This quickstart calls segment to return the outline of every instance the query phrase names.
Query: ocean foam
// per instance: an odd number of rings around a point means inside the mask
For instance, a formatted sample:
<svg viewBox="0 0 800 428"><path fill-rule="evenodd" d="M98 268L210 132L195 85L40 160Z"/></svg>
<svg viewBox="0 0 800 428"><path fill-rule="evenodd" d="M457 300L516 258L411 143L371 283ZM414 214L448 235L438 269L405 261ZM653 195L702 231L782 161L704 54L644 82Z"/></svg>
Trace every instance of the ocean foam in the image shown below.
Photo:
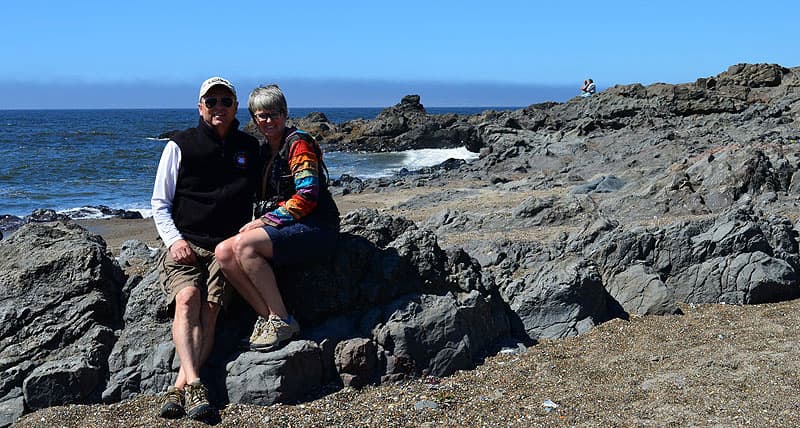
<svg viewBox="0 0 800 428"><path fill-rule="evenodd" d="M400 153L405 155L406 159L404 163L406 168L410 170L414 170L437 165L449 159L461 159L470 161L478 158L479 154L471 152L464 147L459 148L443 149L421 149L405 151Z"/></svg>
<svg viewBox="0 0 800 428"><path fill-rule="evenodd" d="M426 167L435 166L449 159L463 159L469 162L478 158L479 154L471 152L463 147L446 149L420 149L397 152L371 153L334 152L326 153L325 157L331 161L327 163L332 177L337 178L344 174L365 178L378 178L392 176L404 168L411 171Z"/></svg>
<svg viewBox="0 0 800 428"><path fill-rule="evenodd" d="M58 210L57 213L66 215L73 219L100 219L113 218L114 216L106 214L94 207L84 206L83 207L71 208L63 210ZM152 210L149 208L140 208L129 206L124 206L122 207L113 209L120 209L128 211L135 211L140 213L144 219L152 217Z"/></svg>
<svg viewBox="0 0 800 428"><path fill-rule="evenodd" d="M77 208L72 208L64 210L57 211L57 213L66 215L73 219L96 219L111 218L112 216L103 214L99 209L91 207L79 207Z"/></svg>

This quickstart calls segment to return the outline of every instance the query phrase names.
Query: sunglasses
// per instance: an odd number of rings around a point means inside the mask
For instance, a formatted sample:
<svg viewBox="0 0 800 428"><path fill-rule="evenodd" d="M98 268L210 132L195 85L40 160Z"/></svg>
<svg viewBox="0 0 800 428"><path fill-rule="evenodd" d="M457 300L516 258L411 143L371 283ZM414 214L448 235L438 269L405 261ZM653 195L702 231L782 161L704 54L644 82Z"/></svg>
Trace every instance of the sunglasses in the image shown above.
<svg viewBox="0 0 800 428"><path fill-rule="evenodd" d="M268 113L266 112L263 112L254 114L255 118L262 122L267 120L269 119L273 120L277 120L279 118L283 115L283 113L277 112L272 112Z"/></svg>
<svg viewBox="0 0 800 428"><path fill-rule="evenodd" d="M207 108L212 108L216 106L219 99L224 107L228 108L232 106L234 102L233 98L227 97L218 98L214 97L209 98L203 98L204 103Z"/></svg>

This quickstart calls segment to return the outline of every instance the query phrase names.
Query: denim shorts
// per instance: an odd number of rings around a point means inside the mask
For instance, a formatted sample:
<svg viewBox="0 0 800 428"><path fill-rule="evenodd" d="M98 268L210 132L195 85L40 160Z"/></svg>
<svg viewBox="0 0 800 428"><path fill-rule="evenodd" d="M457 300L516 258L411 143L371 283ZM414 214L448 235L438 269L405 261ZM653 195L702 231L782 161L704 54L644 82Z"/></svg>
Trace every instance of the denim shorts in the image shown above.
<svg viewBox="0 0 800 428"><path fill-rule="evenodd" d="M263 226L273 244L273 251L272 266L277 267L321 261L330 256L335 248L339 233L338 228L320 222L313 218L306 218L302 219L298 222L279 228Z"/></svg>

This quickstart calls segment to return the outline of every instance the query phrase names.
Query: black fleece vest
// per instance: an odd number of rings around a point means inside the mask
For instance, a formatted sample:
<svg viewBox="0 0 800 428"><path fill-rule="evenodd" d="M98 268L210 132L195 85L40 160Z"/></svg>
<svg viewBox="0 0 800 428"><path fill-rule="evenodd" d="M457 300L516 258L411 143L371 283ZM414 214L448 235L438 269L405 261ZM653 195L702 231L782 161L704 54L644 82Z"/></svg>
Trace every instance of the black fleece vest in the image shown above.
<svg viewBox="0 0 800 428"><path fill-rule="evenodd" d="M172 139L181 149L181 158L172 210L173 221L180 232L188 241L211 251L221 241L236 234L239 228L251 219L252 207L260 169L258 141L253 137L238 130L239 122L235 120L225 139L220 139L212 129L201 118L199 125L176 134Z"/></svg>

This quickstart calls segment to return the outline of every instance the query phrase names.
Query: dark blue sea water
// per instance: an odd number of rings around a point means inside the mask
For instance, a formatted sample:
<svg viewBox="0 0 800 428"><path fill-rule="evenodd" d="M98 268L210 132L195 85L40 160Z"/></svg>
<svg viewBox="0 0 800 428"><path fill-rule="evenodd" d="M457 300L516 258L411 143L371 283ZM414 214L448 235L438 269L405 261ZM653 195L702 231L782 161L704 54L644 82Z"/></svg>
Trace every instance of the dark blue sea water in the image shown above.
<svg viewBox="0 0 800 428"><path fill-rule="evenodd" d="M198 118L196 109L156 109L120 110L0 110L0 214L24 216L39 208L49 208L64 212L86 206L105 205L114 208L138 210L149 216L149 201L158 161L165 142L156 138L162 132L195 126ZM450 157L469 157L474 155L462 150L420 150L400 153L380 154L326 153L325 158L333 178L346 174L364 177L388 176L403 167L414 169L439 163ZM301 118L312 111L321 111L333 122L338 123L358 118L373 119L382 108L293 108L290 115ZM480 108L426 108L430 114L450 113L475 114L492 107ZM249 120L246 109L239 109L239 120L244 124Z"/></svg>

